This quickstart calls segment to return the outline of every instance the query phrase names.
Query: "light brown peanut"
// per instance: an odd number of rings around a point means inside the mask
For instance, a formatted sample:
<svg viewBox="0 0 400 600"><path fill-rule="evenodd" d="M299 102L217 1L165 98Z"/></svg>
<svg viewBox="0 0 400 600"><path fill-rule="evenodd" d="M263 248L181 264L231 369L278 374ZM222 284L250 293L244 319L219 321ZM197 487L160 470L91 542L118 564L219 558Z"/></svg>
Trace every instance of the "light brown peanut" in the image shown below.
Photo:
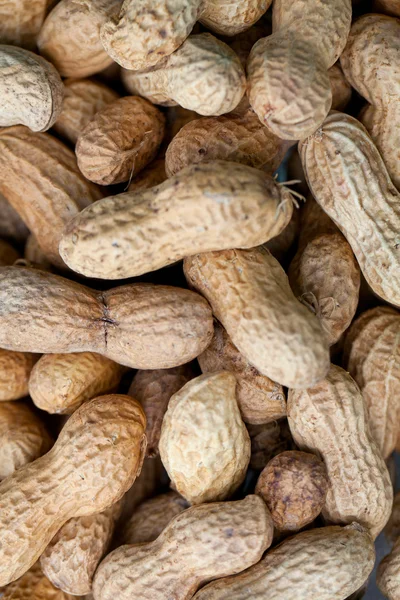
<svg viewBox="0 0 400 600"><path fill-rule="evenodd" d="M373 568L375 557L374 545L367 531L356 523L344 527L334 526L315 529L297 534L266 553L265 557L257 564L241 574L213 582L203 588L194 596L194 600L273 600L294 597L298 600L342 600L355 591L364 583Z"/></svg>
<svg viewBox="0 0 400 600"><path fill-rule="evenodd" d="M140 471L144 456L146 443L145 434L145 417L140 405L128 396L112 395L97 398L81 406L68 421L50 452L32 463L21 468L0 484L0 509L1 535L0 558L0 585L6 585L19 577L34 564L59 529L72 517L87 516L103 510L121 498L124 492L129 488Z"/></svg>
<svg viewBox="0 0 400 600"><path fill-rule="evenodd" d="M398 232L400 228L400 195L392 183L381 157L371 139L362 125L353 117L340 113L333 113L325 121L321 128L311 137L300 144L300 154L305 173L311 190L316 200L344 234L351 246L366 280L376 294L388 302L400 306L400 255L397 248L399 241Z"/></svg>
<svg viewBox="0 0 400 600"><path fill-rule="evenodd" d="M115 391L125 370L122 366L111 360L93 352L83 352L81 353L59 354L51 354L42 356L32 369L29 380L29 393L35 405L51 414L71 414L83 403L97 396Z"/></svg>
<svg viewBox="0 0 400 600"><path fill-rule="evenodd" d="M134 96L128 96L115 101L98 112L82 131L77 141L76 148L76 153L78 165L81 171L87 179L101 185L106 185L120 183L139 173L156 155L163 138L165 121L163 114L147 100Z"/></svg>
<svg viewBox="0 0 400 600"><path fill-rule="evenodd" d="M327 377L315 386L303 391L290 390L288 401L288 416L289 424L295 443L300 449L316 453L322 457L325 463L329 479L329 487L325 505L322 513L327 521L335 523L350 523L355 520L367 528L374 538L378 535L389 519L393 497L393 491L388 470L377 445L370 432L363 398L359 389L349 374L339 367L332 365Z"/></svg>
<svg viewBox="0 0 400 600"><path fill-rule="evenodd" d="M0 401L6 401L17 400L28 395L28 387L30 375L35 363L39 357L34 354L22 352L15 352L0 348Z"/></svg>
<svg viewBox="0 0 400 600"><path fill-rule="evenodd" d="M190 508L174 518L155 541L144 544L123 546L109 554L101 564L95 576L93 591L96 600L129 600L134 594L144 600L167 600L171 598L178 600L189 600L200 586L209 580L242 571L259 560L264 552L271 544L273 531L272 521L265 503L259 497L252 495L241 501L205 504Z"/></svg>
<svg viewBox="0 0 400 600"><path fill-rule="evenodd" d="M133 71L123 70L122 75L123 82L128 91L132 94L143 96L155 104L160 104L166 106L172 106L176 104L204 116L217 116L231 111L238 105L246 90L246 80L243 68L237 56L229 46L208 33L190 36L176 52L160 61L156 66L140 71Z"/></svg>
<svg viewBox="0 0 400 600"><path fill-rule="evenodd" d="M47 353L95 352L126 366L142 369L165 368L178 366L192 360L204 350L212 338L213 328L211 310L205 300L191 291L167 286L151 284L134 284L118 287L106 292L99 292L53 274L38 270L20 267L1 267L0 272L0 347L17 351Z"/></svg>
<svg viewBox="0 0 400 600"><path fill-rule="evenodd" d="M167 179L167 175L165 171L165 158L158 158L154 160L135 177L133 179L128 188L128 191L135 192L151 188L162 183Z"/></svg>
<svg viewBox="0 0 400 600"><path fill-rule="evenodd" d="M214 335L210 344L198 358L199 363L203 373L207 373L226 370L234 373L237 382L236 395L239 408L243 421L247 423L260 424L274 421L286 415L286 399L281 385L274 382L254 368L234 345L223 327L217 321L214 325Z"/></svg>
<svg viewBox="0 0 400 600"><path fill-rule="evenodd" d="M0 5L0 41L5 44L10 44L31 50L35 49L37 36L48 11L56 0L19 0L16 2L12 0L3 0Z"/></svg>
<svg viewBox="0 0 400 600"><path fill-rule="evenodd" d="M159 442L163 420L170 398L184 386L189 380L193 378L193 372L189 365L186 364L181 366L169 369L149 370L139 370L134 377L128 392L134 398L139 401L145 413L146 417L147 456L153 458L159 455Z"/></svg>
<svg viewBox="0 0 400 600"><path fill-rule="evenodd" d="M56 588L44 575L40 567L40 563L38 562L30 569L18 579L6 587L1 594L1 600L85 600L80 596L74 596L67 594L61 590Z"/></svg>
<svg viewBox="0 0 400 600"><path fill-rule="evenodd" d="M236 380L235 375L224 370L216 373L202 375L190 381L179 391L172 396L163 420L159 448L161 459L176 490L192 504L228 499L243 481L250 459L250 439L245 426L240 416L236 398Z"/></svg>
<svg viewBox="0 0 400 600"><path fill-rule="evenodd" d="M163 483L165 471L162 465L160 457L153 458L145 458L143 464L141 472L131 487L126 493L123 498L123 504L121 517L119 523L122 527L132 515L137 506L147 499L159 492L160 485ZM166 484L169 480L165 480Z"/></svg>
<svg viewBox="0 0 400 600"><path fill-rule="evenodd" d="M247 428L251 439L251 451L250 468L259 471L263 469L271 459L280 453L290 450L295 449L295 446L288 425L287 419L283 418L266 424L256 425L247 424Z"/></svg>
<svg viewBox="0 0 400 600"><path fill-rule="evenodd" d="M184 269L186 277L191 286L206 297L210 303L215 316L225 328L232 342L243 356L262 374L285 386L295 388L304 388L312 385L324 377L329 368L328 347L321 327L317 319L294 297L283 269L267 250L259 247L248 250L228 250L220 252L206 253L187 258L184 262Z"/></svg>
<svg viewBox="0 0 400 600"><path fill-rule="evenodd" d="M298 210L293 210L292 216L287 226L282 231L282 232L264 244L263 245L279 262L281 264L286 266L289 259L290 261L292 247L294 246L298 236L300 227L300 214Z"/></svg>
<svg viewBox="0 0 400 600"><path fill-rule="evenodd" d="M65 229L59 252L66 264L74 270L87 276L108 279L126 278L153 271L195 253L234 247L250 247L265 242L280 233L290 219L293 208L289 190L277 184L271 176L251 167L225 161L215 161L187 167L155 188L112 196L97 203L70 221Z"/></svg>

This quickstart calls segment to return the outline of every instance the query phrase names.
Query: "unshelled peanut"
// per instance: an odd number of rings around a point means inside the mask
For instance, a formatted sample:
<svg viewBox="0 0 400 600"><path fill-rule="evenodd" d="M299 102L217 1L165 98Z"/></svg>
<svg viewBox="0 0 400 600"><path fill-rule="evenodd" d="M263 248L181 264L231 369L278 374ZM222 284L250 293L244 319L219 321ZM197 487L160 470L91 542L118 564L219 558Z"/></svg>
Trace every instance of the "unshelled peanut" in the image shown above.
<svg viewBox="0 0 400 600"><path fill-rule="evenodd" d="M72 596L55 587L46 577L41 570L39 561L34 566L18 579L9 585L1 593L1 600L85 600L80 596Z"/></svg>
<svg viewBox="0 0 400 600"><path fill-rule="evenodd" d="M39 357L33 353L15 352L0 348L0 401L6 401L17 400L28 395L28 387L30 375L35 363Z"/></svg>

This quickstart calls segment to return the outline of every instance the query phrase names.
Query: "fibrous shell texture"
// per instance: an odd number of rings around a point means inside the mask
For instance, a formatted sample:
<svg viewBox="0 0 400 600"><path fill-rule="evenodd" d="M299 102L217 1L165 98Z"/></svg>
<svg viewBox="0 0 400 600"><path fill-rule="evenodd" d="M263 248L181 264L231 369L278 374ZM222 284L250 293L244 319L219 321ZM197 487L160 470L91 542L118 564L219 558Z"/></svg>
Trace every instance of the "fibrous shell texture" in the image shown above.
<svg viewBox="0 0 400 600"><path fill-rule="evenodd" d="M56 0L17 0L2 0L0 7L0 39L2 43L9 44L30 50L35 48L38 34L48 11Z"/></svg>
<svg viewBox="0 0 400 600"><path fill-rule="evenodd" d="M28 395L28 385L31 372L34 365L38 358L35 354L19 352L15 352L8 350L0 349L0 401L7 401L16 400Z"/></svg>

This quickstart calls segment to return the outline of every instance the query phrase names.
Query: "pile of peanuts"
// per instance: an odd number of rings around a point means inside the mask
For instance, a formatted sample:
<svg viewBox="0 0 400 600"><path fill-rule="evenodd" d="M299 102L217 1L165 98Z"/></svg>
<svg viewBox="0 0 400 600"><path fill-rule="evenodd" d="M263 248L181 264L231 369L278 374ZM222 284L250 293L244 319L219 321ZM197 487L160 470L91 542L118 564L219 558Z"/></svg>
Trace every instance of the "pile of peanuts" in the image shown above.
<svg viewBox="0 0 400 600"><path fill-rule="evenodd" d="M363 598L376 562L375 539L383 531L392 550L377 567L376 582L386 599L400 600L400 493L395 496L394 453L400 446L400 0L10 0L0 0L0 599L5 600L340 600Z"/></svg>

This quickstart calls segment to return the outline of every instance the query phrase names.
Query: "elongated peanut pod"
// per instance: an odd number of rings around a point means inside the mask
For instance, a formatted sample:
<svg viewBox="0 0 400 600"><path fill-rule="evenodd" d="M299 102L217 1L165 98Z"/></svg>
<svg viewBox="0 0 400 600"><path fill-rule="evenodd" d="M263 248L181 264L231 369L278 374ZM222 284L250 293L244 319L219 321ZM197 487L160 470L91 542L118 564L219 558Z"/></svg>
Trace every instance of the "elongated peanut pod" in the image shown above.
<svg viewBox="0 0 400 600"><path fill-rule="evenodd" d="M60 252L67 265L86 276L113 279L135 276L155 270L195 253L234 247L252 247L268 240L280 233L290 220L293 208L289 190L277 184L273 178L260 170L236 163L215 161L186 167L179 173L154 188L136 193L130 192L105 199L71 220L65 230L60 246Z"/></svg>
<svg viewBox="0 0 400 600"><path fill-rule="evenodd" d="M386 301L400 307L400 254L398 248L400 241L400 194L392 183L380 154L363 126L353 117L340 113L332 113L315 134L300 144L300 153L303 166L310 188L316 200L327 214L332 218L349 242L365 277L374 292Z"/></svg>
<svg viewBox="0 0 400 600"><path fill-rule="evenodd" d="M290 390L288 402L288 418L291 431L296 444L302 449L320 454L324 460L330 482L323 515L330 523L350 523L355 519L367 528L374 538L378 535L389 519L393 498L393 491L388 470L377 445L370 432L363 398L359 389L349 374L339 367L332 365L327 377L315 386L303 391Z"/></svg>

